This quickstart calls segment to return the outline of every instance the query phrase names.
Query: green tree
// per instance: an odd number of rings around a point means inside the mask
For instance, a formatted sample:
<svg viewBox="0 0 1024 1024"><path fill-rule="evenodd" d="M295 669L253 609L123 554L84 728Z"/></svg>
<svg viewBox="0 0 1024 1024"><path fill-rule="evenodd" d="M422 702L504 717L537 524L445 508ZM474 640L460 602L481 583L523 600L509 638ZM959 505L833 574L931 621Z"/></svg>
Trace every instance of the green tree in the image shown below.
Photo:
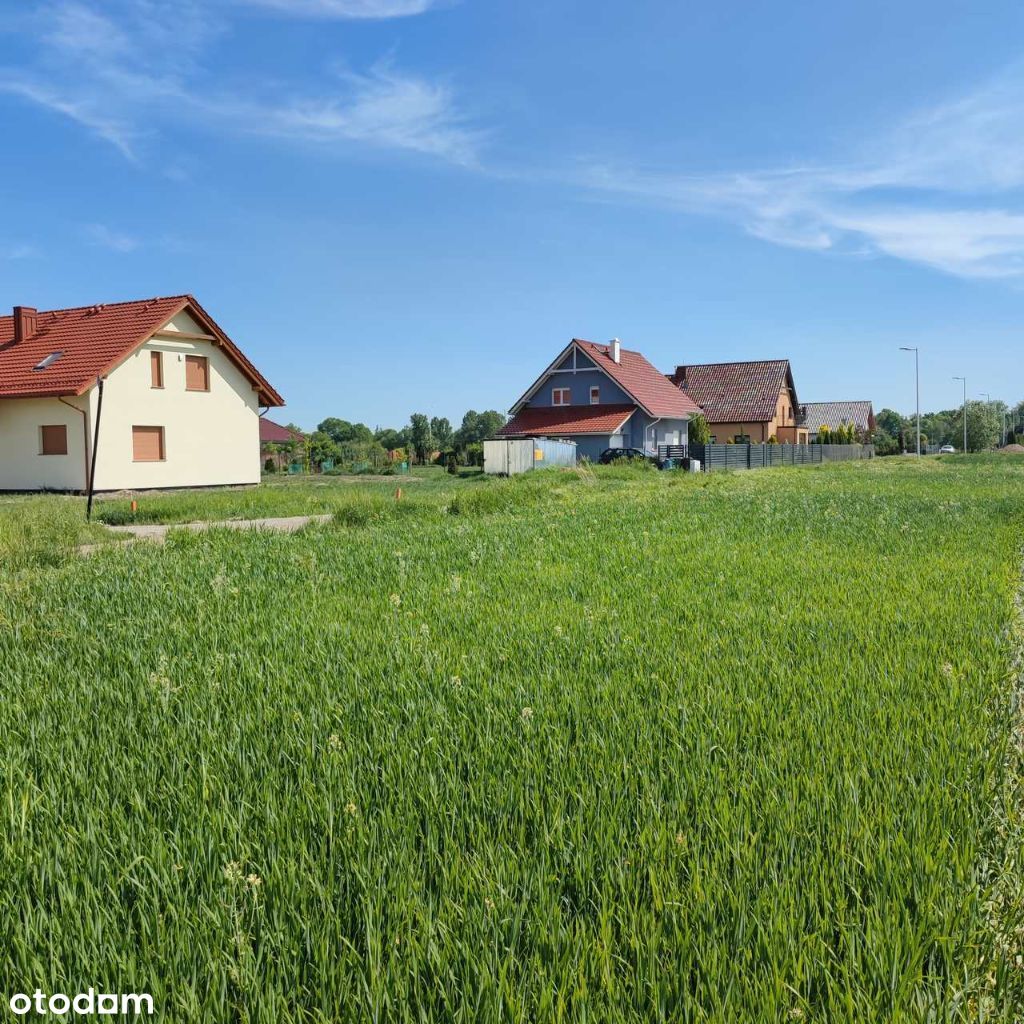
<svg viewBox="0 0 1024 1024"><path fill-rule="evenodd" d="M886 408L879 413L876 418L876 422L878 429L884 432L894 439L900 439L905 423L904 417L894 410Z"/></svg>
<svg viewBox="0 0 1024 1024"><path fill-rule="evenodd" d="M374 433L363 423L354 423L335 417L329 417L318 425L317 430L328 435L337 445L352 444L365 444L374 441Z"/></svg>
<svg viewBox="0 0 1024 1024"><path fill-rule="evenodd" d="M506 417L501 413L494 410L479 413L474 410L468 410L464 416L461 425L454 438L456 446L463 450L468 450L471 445L479 444L485 439L494 435L506 423Z"/></svg>
<svg viewBox="0 0 1024 1024"><path fill-rule="evenodd" d="M710 428L705 416L702 414L696 414L689 420L688 431L689 443L696 445L705 445L709 443L710 439Z"/></svg>
<svg viewBox="0 0 1024 1024"><path fill-rule="evenodd" d="M421 464L425 463L429 452L433 449L433 442L430 425L430 418L424 413L415 413L411 415L408 430L409 442Z"/></svg>
<svg viewBox="0 0 1024 1024"><path fill-rule="evenodd" d="M972 452L984 451L995 446L1000 438L1000 425L992 404L980 401L969 401L967 409L967 451ZM961 409L954 424L961 447L963 443L963 410Z"/></svg>
<svg viewBox="0 0 1024 1024"><path fill-rule="evenodd" d="M376 442L385 449L390 450L402 449L408 442L405 430L400 431L392 428L380 428L375 433Z"/></svg>
<svg viewBox="0 0 1024 1024"><path fill-rule="evenodd" d="M441 449L447 449L452 443L454 435L454 431L449 420L444 417L435 417L430 420L430 430L435 446Z"/></svg>
<svg viewBox="0 0 1024 1024"><path fill-rule="evenodd" d="M876 455L883 456L899 454L901 450L898 440L885 431L877 428L873 435L872 442L874 444Z"/></svg>
<svg viewBox="0 0 1024 1024"><path fill-rule="evenodd" d="M306 449L309 460L314 466L319 467L327 460L337 460L340 456L339 446L328 433L318 430L307 438Z"/></svg>

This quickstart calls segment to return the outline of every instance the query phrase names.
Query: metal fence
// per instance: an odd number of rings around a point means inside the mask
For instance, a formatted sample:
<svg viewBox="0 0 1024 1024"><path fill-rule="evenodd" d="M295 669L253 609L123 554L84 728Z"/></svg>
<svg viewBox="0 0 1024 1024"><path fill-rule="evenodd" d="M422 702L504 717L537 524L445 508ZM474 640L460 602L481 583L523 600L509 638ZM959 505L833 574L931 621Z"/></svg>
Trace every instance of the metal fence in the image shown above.
<svg viewBox="0 0 1024 1024"><path fill-rule="evenodd" d="M705 445L689 444L688 456L700 460L703 471L731 469L754 469L784 466L819 464L824 462L861 460L875 457L875 446L858 444L845 445L743 444L709 444Z"/></svg>
<svg viewBox="0 0 1024 1024"><path fill-rule="evenodd" d="M875 450L873 445L865 444L856 444L834 445L833 444L816 446L821 448L823 461L848 461L875 458Z"/></svg>
<svg viewBox="0 0 1024 1024"><path fill-rule="evenodd" d="M700 460L702 470L709 471L732 469L754 469L784 466L819 464L823 461L821 450L826 446L818 445L766 444L711 444L703 445L689 444L689 456Z"/></svg>

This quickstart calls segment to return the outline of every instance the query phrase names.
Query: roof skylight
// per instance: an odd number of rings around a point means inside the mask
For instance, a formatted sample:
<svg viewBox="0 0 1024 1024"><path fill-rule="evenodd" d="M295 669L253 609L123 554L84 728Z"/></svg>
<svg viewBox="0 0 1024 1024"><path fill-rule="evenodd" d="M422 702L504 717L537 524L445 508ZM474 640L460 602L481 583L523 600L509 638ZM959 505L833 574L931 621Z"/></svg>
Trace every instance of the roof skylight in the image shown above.
<svg viewBox="0 0 1024 1024"><path fill-rule="evenodd" d="M64 353L61 351L56 351L48 355L32 368L36 371L40 371L48 369L62 357Z"/></svg>

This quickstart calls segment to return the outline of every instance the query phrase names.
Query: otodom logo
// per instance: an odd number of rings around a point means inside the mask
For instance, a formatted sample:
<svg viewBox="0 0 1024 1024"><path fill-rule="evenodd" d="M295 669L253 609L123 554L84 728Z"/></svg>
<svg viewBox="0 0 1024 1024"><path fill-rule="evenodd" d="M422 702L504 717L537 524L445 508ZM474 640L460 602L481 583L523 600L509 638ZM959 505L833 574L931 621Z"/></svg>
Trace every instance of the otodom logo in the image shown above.
<svg viewBox="0 0 1024 1024"><path fill-rule="evenodd" d="M91 986L87 991L71 996L61 993L48 995L37 989L32 996L22 993L13 994L9 1001L10 1010L17 1016L23 1017L29 1014L40 1016L48 1015L65 1016L72 1013L78 1016L102 1015L107 1016L151 1015L155 1012L152 996L145 994L135 994L97 993Z"/></svg>

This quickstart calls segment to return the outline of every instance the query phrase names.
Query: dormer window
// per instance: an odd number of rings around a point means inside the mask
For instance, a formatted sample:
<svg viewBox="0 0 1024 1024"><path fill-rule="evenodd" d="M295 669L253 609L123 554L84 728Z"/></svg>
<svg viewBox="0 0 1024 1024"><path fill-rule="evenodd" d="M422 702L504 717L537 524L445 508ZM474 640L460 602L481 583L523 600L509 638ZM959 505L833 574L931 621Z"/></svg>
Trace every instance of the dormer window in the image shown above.
<svg viewBox="0 0 1024 1024"><path fill-rule="evenodd" d="M567 406L571 404L571 392L569 388L554 388L552 391L552 406Z"/></svg>
<svg viewBox="0 0 1024 1024"><path fill-rule="evenodd" d="M590 404L593 405L600 404L600 390L599 386L592 386L590 389Z"/></svg>
<svg viewBox="0 0 1024 1024"><path fill-rule="evenodd" d="M33 371L42 371L47 369L59 360L63 355L63 351L56 351L48 355L33 367Z"/></svg>

